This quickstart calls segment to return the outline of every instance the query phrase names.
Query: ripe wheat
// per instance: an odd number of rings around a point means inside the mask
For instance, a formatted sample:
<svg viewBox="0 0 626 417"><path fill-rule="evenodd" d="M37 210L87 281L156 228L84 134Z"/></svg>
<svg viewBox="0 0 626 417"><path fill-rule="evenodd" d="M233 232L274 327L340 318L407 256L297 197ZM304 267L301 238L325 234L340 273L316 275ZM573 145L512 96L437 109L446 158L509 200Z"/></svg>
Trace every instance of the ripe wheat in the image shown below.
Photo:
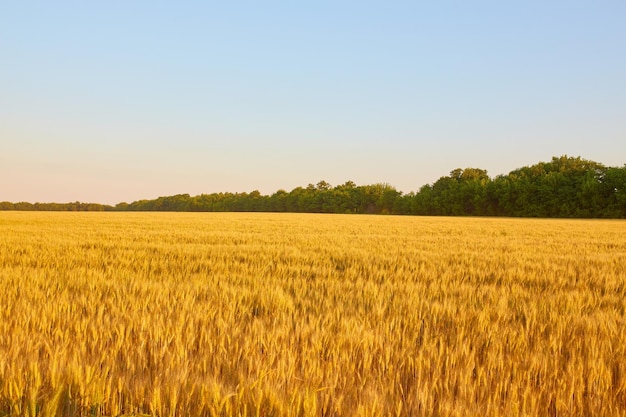
<svg viewBox="0 0 626 417"><path fill-rule="evenodd" d="M115 416L121 414L167 416L615 416L626 415L626 223L622 221L594 221L271 214L111 213L32 213L4 212L0 216L0 416Z"/></svg>

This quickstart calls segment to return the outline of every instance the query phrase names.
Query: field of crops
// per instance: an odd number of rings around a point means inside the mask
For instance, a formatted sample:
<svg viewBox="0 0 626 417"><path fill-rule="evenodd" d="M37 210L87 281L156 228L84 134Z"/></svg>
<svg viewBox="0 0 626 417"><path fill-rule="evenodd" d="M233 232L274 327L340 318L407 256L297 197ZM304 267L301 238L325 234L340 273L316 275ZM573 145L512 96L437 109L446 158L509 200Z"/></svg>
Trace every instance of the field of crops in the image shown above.
<svg viewBox="0 0 626 417"><path fill-rule="evenodd" d="M539 220L332 215L201 213L48 213L0 212L0 416L114 416L118 415L203 416L626 416L626 221Z"/></svg>

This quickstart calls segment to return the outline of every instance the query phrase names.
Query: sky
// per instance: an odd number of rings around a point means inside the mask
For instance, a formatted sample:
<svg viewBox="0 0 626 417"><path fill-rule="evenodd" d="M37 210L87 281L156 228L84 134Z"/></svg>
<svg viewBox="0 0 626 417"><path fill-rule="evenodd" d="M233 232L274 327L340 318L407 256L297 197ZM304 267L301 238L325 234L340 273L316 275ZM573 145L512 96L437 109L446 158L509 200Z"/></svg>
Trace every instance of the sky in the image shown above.
<svg viewBox="0 0 626 417"><path fill-rule="evenodd" d="M403 192L415 191L457 168L483 168L492 177L560 155L579 156L613 167L626 164L626 7L624 0L557 1L261 1L53 1L0 1L0 201L118 203L184 193L245 192L256 190L269 194L324 180L335 186L350 180L359 185L387 182Z"/></svg>

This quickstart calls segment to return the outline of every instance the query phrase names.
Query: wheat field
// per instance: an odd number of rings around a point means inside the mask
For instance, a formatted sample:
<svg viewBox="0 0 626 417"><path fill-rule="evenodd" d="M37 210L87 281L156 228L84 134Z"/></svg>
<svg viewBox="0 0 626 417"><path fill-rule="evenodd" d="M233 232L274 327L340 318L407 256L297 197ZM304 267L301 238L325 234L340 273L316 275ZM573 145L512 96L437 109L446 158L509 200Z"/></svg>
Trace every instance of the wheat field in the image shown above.
<svg viewBox="0 0 626 417"><path fill-rule="evenodd" d="M183 213L48 213L0 212L0 416L550 416L626 416L626 221L604 221L287 214Z"/></svg>

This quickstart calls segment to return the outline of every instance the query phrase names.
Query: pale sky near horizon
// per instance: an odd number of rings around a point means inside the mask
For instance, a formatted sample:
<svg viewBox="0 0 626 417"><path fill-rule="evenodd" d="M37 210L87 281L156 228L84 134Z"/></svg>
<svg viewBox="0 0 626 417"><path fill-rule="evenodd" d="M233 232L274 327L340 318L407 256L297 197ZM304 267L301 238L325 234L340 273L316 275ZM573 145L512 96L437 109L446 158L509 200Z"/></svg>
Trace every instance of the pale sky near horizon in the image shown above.
<svg viewBox="0 0 626 417"><path fill-rule="evenodd" d="M351 180L360 185L387 182L403 192L414 191L457 168L484 168L492 177L566 153L615 167L626 164L626 2L620 1L377 1L256 2L154 1L1 1L0 6L0 201L115 203L183 193L240 192L258 189L265 195L325 180L334 186Z"/></svg>

